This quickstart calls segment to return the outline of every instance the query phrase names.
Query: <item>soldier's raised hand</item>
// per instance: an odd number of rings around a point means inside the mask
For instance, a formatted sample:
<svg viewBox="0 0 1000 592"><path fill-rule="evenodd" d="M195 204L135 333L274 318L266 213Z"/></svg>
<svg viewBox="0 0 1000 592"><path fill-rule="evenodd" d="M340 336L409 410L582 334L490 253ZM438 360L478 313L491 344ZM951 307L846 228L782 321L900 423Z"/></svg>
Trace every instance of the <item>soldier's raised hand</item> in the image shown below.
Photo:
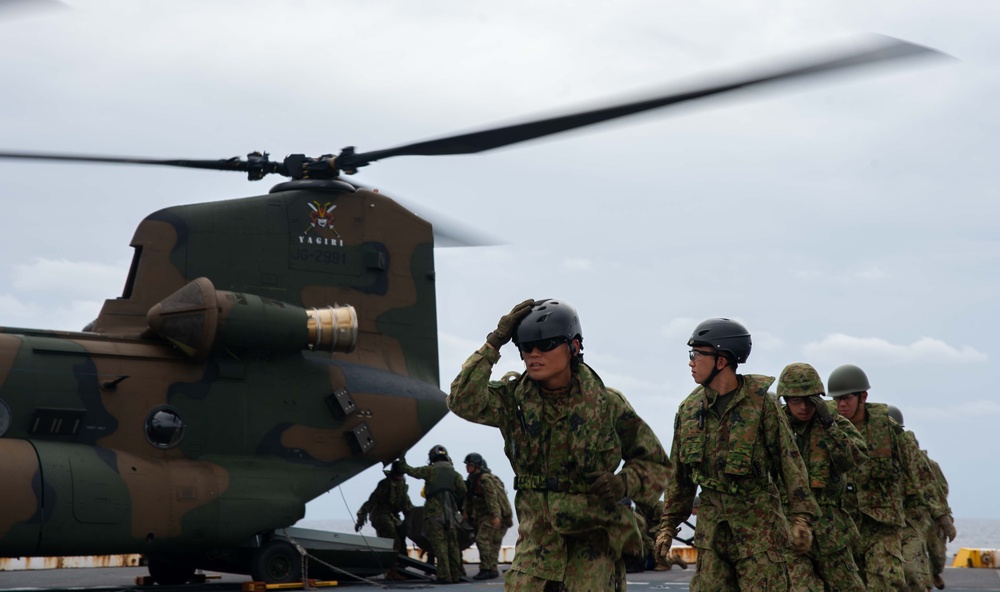
<svg viewBox="0 0 1000 592"><path fill-rule="evenodd" d="M823 427L829 427L834 423L835 419L825 401L820 395L812 395L806 399L814 406L816 417Z"/></svg>
<svg viewBox="0 0 1000 592"><path fill-rule="evenodd" d="M357 514L357 521L355 525L355 531L359 533L361 529L367 521L367 513L359 511Z"/></svg>
<svg viewBox="0 0 1000 592"><path fill-rule="evenodd" d="M528 299L518 304L508 313L499 319L496 329L487 335L486 341L497 350L510 341L514 331L522 319L529 314L536 300Z"/></svg>

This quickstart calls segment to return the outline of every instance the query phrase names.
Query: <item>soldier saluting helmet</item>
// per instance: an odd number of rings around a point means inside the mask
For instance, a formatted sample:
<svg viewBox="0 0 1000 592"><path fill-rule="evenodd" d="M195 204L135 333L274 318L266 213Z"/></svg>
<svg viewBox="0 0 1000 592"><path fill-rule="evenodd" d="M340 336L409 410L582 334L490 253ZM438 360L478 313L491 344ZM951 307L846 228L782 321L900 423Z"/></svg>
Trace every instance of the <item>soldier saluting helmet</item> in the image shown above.
<svg viewBox="0 0 1000 592"><path fill-rule="evenodd" d="M821 510L813 524L814 543L808 553L790 558L790 567L798 589L824 590L824 582L829 589L845 592L865 592L865 586L853 558L851 550L860 536L850 514L843 510L842 501L846 488L845 475L867 460L867 443L850 421L831 410L823 398L825 390L822 380L813 366L805 363L793 363L784 368L778 380L777 396L785 402L784 409L808 472L810 486Z"/></svg>
<svg viewBox="0 0 1000 592"><path fill-rule="evenodd" d="M511 569L505 575L505 590L541 592L554 586L576 591L609 591L623 588L625 572L621 554L628 533L635 531L630 509L618 502L627 497L652 505L662 489L670 467L666 454L652 430L636 413L621 393L606 386L596 372L583 361L583 333L577 311L563 300L525 300L502 317L483 345L467 359L451 387L447 402L450 410L467 420L499 428L504 439L504 451L515 473L515 507L519 521L518 540ZM492 366L499 360L501 347L513 339L526 368L522 373L510 373L498 381L491 381Z"/></svg>

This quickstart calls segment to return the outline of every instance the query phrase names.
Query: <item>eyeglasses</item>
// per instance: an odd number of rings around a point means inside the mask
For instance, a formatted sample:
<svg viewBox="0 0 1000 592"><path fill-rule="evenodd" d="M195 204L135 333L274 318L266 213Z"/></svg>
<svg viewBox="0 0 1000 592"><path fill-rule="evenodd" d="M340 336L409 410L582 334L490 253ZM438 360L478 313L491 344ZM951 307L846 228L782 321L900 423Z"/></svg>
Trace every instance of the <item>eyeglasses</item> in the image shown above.
<svg viewBox="0 0 1000 592"><path fill-rule="evenodd" d="M519 350L524 353L529 353L536 348L542 353L551 351L560 345L568 343L568 340L564 337L554 337L546 339L520 343L518 346Z"/></svg>
<svg viewBox="0 0 1000 592"><path fill-rule="evenodd" d="M719 354L715 352L704 351L692 349L693 350L689 350L689 360L694 361L697 356L709 357L718 358Z"/></svg>
<svg viewBox="0 0 1000 592"><path fill-rule="evenodd" d="M843 395L832 397L835 402L847 401L854 397L858 397L860 393L848 393Z"/></svg>

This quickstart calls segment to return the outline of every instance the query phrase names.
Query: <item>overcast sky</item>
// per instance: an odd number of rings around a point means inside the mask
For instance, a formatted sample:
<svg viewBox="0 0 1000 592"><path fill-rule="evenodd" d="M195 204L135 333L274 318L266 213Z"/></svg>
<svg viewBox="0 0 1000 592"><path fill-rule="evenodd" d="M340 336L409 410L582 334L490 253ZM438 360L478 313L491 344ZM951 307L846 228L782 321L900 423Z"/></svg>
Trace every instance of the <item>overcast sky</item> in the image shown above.
<svg viewBox="0 0 1000 592"><path fill-rule="evenodd" d="M996 462L1000 406L993 384L1000 352L998 203L1000 138L1000 4L978 1L630 1L606 2L354 1L68 0L65 9L23 14L23 1L0 0L0 149L156 157L223 158L258 150L317 155L352 145L371 150L694 84L700 80L855 42L862 32L890 35L944 51L957 59L905 68L873 68L848 76L745 92L476 156L392 158L364 170L358 179L392 197L505 240L504 246L436 250L442 389L510 306L526 298L560 297L578 308L584 329L586 359L609 384L623 391L667 446L677 405L692 389L685 342L698 321L724 315L742 321L753 333L754 351L741 371L777 376L788 362L810 362L825 376L842 363L862 365L872 381L870 400L895 404L949 479L955 515L965 518L1000 518ZM120 295L132 254L128 244L139 220L164 206L262 194L273 184L215 172L0 161L0 325L78 330L97 314L104 298ZM432 444L445 444L457 460L478 450L510 487L511 473L497 432L449 416L415 447L408 460L420 464ZM376 467L309 505L308 519L350 519L382 474ZM510 345L495 374L520 367Z"/></svg>

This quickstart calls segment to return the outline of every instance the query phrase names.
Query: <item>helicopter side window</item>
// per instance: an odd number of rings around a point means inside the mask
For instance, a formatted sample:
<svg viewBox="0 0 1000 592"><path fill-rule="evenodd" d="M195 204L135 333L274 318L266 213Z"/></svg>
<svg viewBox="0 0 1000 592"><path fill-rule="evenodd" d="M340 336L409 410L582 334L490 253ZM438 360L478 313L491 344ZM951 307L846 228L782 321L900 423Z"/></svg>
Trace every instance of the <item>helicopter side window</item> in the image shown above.
<svg viewBox="0 0 1000 592"><path fill-rule="evenodd" d="M124 299L130 299L131 297L135 281L137 270L142 252L142 245L134 246L134 254L127 277L126 283L121 298Z"/></svg>
<svg viewBox="0 0 1000 592"><path fill-rule="evenodd" d="M145 433L149 442L156 447L162 449L169 449L179 444L183 437L186 427L177 411L169 407L158 407L151 411L146 420L145 427Z"/></svg>

